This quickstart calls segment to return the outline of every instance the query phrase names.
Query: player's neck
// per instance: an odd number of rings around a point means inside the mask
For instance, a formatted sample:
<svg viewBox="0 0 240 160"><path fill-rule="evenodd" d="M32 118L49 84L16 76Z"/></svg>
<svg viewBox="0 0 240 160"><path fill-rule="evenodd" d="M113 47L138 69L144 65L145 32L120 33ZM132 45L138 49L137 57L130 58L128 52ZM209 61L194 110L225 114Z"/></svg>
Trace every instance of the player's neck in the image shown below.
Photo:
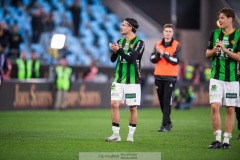
<svg viewBox="0 0 240 160"><path fill-rule="evenodd" d="M126 39L129 41L136 37L136 35L132 32L128 32L130 33L126 34Z"/></svg>
<svg viewBox="0 0 240 160"><path fill-rule="evenodd" d="M235 27L234 29L233 26L228 26L230 27L223 28L222 30L225 35L229 35L235 31Z"/></svg>

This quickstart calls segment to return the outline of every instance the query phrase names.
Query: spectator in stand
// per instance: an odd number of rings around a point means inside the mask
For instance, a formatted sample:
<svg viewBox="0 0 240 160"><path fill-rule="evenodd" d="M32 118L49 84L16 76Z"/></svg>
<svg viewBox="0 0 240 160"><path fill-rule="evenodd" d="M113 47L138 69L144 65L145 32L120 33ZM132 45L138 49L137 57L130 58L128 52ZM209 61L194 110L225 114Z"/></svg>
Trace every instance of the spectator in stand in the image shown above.
<svg viewBox="0 0 240 160"><path fill-rule="evenodd" d="M6 54L6 48L8 47L9 43L9 32L7 28L6 24L2 23L0 25L0 54Z"/></svg>
<svg viewBox="0 0 240 160"><path fill-rule="evenodd" d="M74 0L74 3L73 4L69 9L72 15L73 19L73 23L74 35L78 37L79 35L79 29L81 22L81 16L80 18L81 12L80 4L79 0Z"/></svg>
<svg viewBox="0 0 240 160"><path fill-rule="evenodd" d="M4 78L4 75L8 70L6 62L6 59L5 54L1 54L0 52L0 86Z"/></svg>
<svg viewBox="0 0 240 160"><path fill-rule="evenodd" d="M9 41L9 32L8 32L6 24L2 23L0 25L0 85L1 83L2 82L4 73L8 72L7 71L6 62L6 49L8 45Z"/></svg>
<svg viewBox="0 0 240 160"><path fill-rule="evenodd" d="M11 78L12 66L12 64L10 60L8 58L6 61L5 67L6 67L3 77L4 80L7 80Z"/></svg>
<svg viewBox="0 0 240 160"><path fill-rule="evenodd" d="M50 32L54 30L55 26L53 16L53 11L50 12L45 14L44 13L43 20L43 31L46 32Z"/></svg>
<svg viewBox="0 0 240 160"><path fill-rule="evenodd" d="M10 32L9 43L9 51L7 57L9 58L13 58L15 60L20 57L20 45L23 41L22 37L18 32L18 26L16 23L13 27L11 34Z"/></svg>
<svg viewBox="0 0 240 160"><path fill-rule="evenodd" d="M40 9L36 9L33 14L31 21L32 33L32 43L38 43L40 38L40 36L43 30L42 14L42 11Z"/></svg>
<svg viewBox="0 0 240 160"><path fill-rule="evenodd" d="M86 81L93 81L98 73L98 69L97 66L96 61L93 60L90 66L83 74L83 79Z"/></svg>
<svg viewBox="0 0 240 160"><path fill-rule="evenodd" d="M12 6L16 8L20 7L22 4L22 0L11 0L13 1L9 1L11 2L11 6Z"/></svg>

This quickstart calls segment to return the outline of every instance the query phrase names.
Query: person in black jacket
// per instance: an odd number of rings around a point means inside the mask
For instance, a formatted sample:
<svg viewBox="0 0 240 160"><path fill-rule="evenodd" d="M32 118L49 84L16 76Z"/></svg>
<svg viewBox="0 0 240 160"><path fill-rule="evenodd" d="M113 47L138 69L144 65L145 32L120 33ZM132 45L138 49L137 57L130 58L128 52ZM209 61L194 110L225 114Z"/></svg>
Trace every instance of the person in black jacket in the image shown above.
<svg viewBox="0 0 240 160"><path fill-rule="evenodd" d="M180 62L181 45L177 40L173 39L174 32L174 28L172 24L165 24L163 28L163 34L164 38L156 43L156 44L151 55L150 59L152 63L156 64L154 72L155 82L157 92L159 101L163 116L162 119L162 124L159 130L157 131L162 132L170 131L173 126L170 116L171 112L172 100L173 93L177 79L178 73L178 65Z"/></svg>
<svg viewBox="0 0 240 160"><path fill-rule="evenodd" d="M79 0L75 0L73 4L69 9L73 17L73 24L74 34L75 36L79 36L79 29L81 22L81 16L80 18L81 11L80 4Z"/></svg>
<svg viewBox="0 0 240 160"><path fill-rule="evenodd" d="M20 45L23 41L22 37L18 32L18 26L16 23L13 27L11 34L10 32L9 43L9 51L7 57L9 57L7 58L12 57L16 59L20 57Z"/></svg>

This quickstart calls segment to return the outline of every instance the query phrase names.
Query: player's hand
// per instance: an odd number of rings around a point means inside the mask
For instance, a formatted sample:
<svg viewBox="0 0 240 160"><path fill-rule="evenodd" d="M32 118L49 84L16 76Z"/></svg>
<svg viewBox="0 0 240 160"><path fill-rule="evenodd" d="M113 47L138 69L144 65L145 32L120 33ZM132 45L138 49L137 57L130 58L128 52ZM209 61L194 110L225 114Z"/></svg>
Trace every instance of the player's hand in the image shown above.
<svg viewBox="0 0 240 160"><path fill-rule="evenodd" d="M220 46L214 46L213 51L216 55L219 55L221 51L221 50Z"/></svg>
<svg viewBox="0 0 240 160"><path fill-rule="evenodd" d="M160 48L162 47L156 46L157 55L158 54L163 55L164 53L162 49Z"/></svg>
<svg viewBox="0 0 240 160"><path fill-rule="evenodd" d="M116 50L119 50L120 47L119 46L116 42L116 44L110 43L109 44L110 49L114 52L114 53L118 51Z"/></svg>
<svg viewBox="0 0 240 160"><path fill-rule="evenodd" d="M216 43L216 45L217 47L222 49L224 51L222 52L227 52L227 50L224 45L222 41L220 41Z"/></svg>

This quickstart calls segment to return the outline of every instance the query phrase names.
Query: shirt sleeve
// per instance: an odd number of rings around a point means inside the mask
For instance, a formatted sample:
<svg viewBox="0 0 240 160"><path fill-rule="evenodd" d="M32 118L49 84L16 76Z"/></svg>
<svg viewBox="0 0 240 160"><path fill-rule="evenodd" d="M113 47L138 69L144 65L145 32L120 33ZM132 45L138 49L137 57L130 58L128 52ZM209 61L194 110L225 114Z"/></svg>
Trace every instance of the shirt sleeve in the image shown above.
<svg viewBox="0 0 240 160"><path fill-rule="evenodd" d="M213 31L209 39L207 49L211 49L209 50L213 49L213 43L214 31Z"/></svg>
<svg viewBox="0 0 240 160"><path fill-rule="evenodd" d="M161 54L157 54L156 47L156 45L155 45L151 54L150 61L155 64L162 58L160 55Z"/></svg>
<svg viewBox="0 0 240 160"><path fill-rule="evenodd" d="M237 52L235 53L240 52L240 38L237 43L236 51Z"/></svg>
<svg viewBox="0 0 240 160"><path fill-rule="evenodd" d="M112 53L111 56L111 62L115 62L117 59L118 58L118 54L116 53Z"/></svg>

